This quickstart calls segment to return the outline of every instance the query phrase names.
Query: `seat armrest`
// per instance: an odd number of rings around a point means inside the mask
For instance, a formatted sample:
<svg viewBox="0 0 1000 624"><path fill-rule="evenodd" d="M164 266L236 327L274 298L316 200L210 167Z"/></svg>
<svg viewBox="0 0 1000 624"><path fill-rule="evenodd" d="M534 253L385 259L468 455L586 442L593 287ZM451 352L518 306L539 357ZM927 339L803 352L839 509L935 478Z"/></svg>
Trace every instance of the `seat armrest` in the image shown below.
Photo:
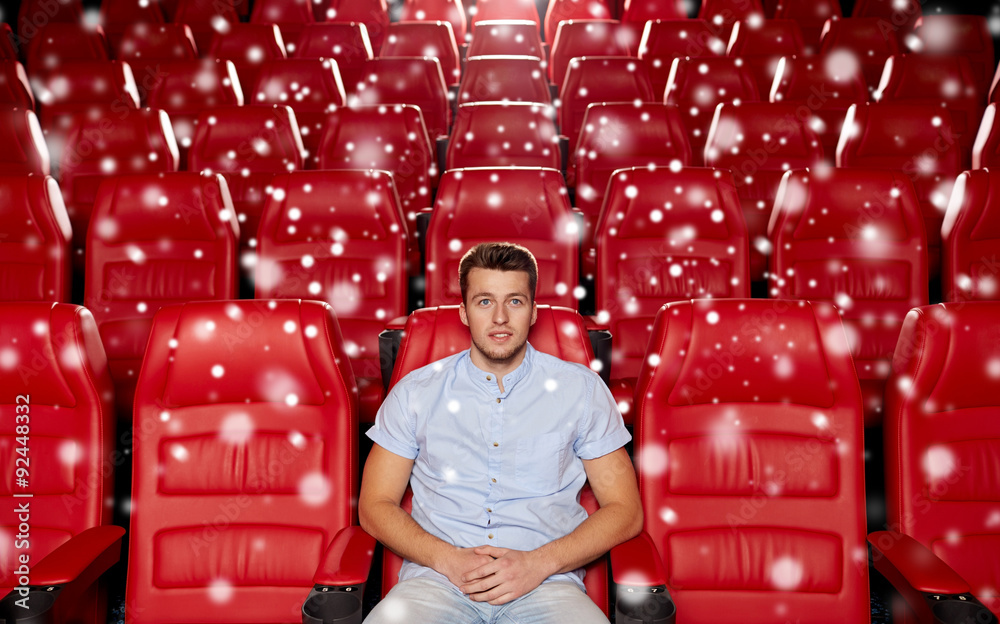
<svg viewBox="0 0 1000 624"><path fill-rule="evenodd" d="M649 534L643 531L640 535L613 548L610 554L613 579L616 585L616 622L620 624L674 624L676 617L676 608L671 599L666 587L666 574L658 553Z"/></svg>
<svg viewBox="0 0 1000 624"><path fill-rule="evenodd" d="M907 602L921 623L956 622L981 622L985 624L998 622L996 617L972 595L968 583L928 548L908 535L896 532L880 531L869 534L868 539L871 546L874 567L887 579Z"/></svg>
<svg viewBox="0 0 1000 624"><path fill-rule="evenodd" d="M376 544L375 539L358 526L351 526L343 529L335 536L314 576L315 585L303 604L301 610L303 624L362 624L362 605L365 583L369 574Z"/></svg>
<svg viewBox="0 0 1000 624"><path fill-rule="evenodd" d="M91 576L95 579L120 559L121 541L126 529L113 525L103 525L90 528L80 533L51 552L32 568L30 577L32 585L45 586L66 585Z"/></svg>

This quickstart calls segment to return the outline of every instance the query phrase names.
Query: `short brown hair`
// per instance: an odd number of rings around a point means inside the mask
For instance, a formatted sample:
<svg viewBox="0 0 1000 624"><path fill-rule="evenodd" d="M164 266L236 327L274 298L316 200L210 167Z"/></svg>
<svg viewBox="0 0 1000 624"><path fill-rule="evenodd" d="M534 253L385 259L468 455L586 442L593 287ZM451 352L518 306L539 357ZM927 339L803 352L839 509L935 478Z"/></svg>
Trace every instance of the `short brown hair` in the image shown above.
<svg viewBox="0 0 1000 624"><path fill-rule="evenodd" d="M466 302L468 286L468 275L471 270L477 268L490 270L509 271L522 271L528 274L530 301L534 303L538 274L537 261L529 250L518 244L506 242L490 242L477 244L468 251L461 260L459 270L460 287L463 303Z"/></svg>

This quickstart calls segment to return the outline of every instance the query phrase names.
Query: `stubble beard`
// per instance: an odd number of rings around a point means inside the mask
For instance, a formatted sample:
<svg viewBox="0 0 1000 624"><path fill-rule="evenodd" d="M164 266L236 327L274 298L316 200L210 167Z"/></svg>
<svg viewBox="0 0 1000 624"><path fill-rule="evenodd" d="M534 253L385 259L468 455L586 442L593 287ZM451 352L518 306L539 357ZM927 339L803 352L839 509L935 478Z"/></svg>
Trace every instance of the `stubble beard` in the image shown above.
<svg viewBox="0 0 1000 624"><path fill-rule="evenodd" d="M490 347L481 343L478 339L473 339L473 343L477 349L490 364L494 365L503 366L509 363L526 349L526 340L522 340L519 344L513 345L505 349Z"/></svg>

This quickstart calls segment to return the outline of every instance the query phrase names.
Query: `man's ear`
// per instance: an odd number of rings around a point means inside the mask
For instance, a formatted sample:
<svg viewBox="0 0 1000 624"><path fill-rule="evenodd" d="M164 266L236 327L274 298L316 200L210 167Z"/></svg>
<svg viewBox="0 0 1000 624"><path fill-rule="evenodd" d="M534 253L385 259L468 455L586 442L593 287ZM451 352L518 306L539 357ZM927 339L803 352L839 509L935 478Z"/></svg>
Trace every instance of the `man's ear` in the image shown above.
<svg viewBox="0 0 1000 624"><path fill-rule="evenodd" d="M464 301L459 305L459 315L462 322L465 326L469 326L467 312Z"/></svg>
<svg viewBox="0 0 1000 624"><path fill-rule="evenodd" d="M534 301L532 301L532 306L531 325L534 325L537 319L537 307Z"/></svg>

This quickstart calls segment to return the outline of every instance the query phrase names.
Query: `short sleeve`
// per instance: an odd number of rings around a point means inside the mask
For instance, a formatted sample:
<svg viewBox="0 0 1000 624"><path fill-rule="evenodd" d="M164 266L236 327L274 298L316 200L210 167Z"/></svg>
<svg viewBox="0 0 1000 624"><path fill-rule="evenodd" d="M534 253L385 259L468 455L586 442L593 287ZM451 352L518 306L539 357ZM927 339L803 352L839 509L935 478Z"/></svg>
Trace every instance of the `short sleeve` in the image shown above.
<svg viewBox="0 0 1000 624"><path fill-rule="evenodd" d="M609 390L596 374L588 380L589 399L574 448L576 455L584 460L595 459L616 450L629 442L631 437L626 428L621 414Z"/></svg>
<svg viewBox="0 0 1000 624"><path fill-rule="evenodd" d="M379 409L375 419L375 424L365 433L371 440L388 451L407 459L416 459L419 449L416 441L415 428L415 421L406 407L407 403L405 385L401 383L396 385L389 393Z"/></svg>

